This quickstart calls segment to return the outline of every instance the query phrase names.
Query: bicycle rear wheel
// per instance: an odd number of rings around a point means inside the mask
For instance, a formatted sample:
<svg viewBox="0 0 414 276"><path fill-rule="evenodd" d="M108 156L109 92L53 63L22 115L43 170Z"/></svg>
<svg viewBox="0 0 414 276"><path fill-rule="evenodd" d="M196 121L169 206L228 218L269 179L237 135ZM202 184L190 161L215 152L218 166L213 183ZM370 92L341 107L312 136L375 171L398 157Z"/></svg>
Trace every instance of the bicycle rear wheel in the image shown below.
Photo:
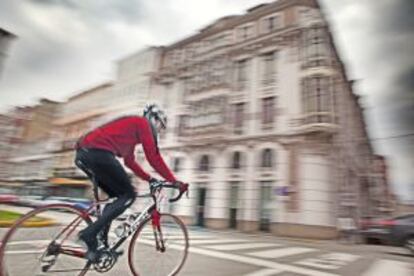
<svg viewBox="0 0 414 276"><path fill-rule="evenodd" d="M161 250L157 247L152 224L151 217L143 222L133 236L130 243L128 253L130 269L134 275L145 276L147 275L156 276L176 275L180 271L184 264L187 257L189 244L188 233L186 227L178 217L170 214L161 214L160 219L160 227L163 243L165 250Z"/></svg>
<svg viewBox="0 0 414 276"><path fill-rule="evenodd" d="M89 268L90 264L83 258L86 248L77 242L77 238L78 232L86 227L92 222L87 214L69 205L61 204L55 204L42 207L32 210L17 221L9 230L3 239L0 249L0 276L25 276L48 275L61 276L72 275L85 275Z"/></svg>

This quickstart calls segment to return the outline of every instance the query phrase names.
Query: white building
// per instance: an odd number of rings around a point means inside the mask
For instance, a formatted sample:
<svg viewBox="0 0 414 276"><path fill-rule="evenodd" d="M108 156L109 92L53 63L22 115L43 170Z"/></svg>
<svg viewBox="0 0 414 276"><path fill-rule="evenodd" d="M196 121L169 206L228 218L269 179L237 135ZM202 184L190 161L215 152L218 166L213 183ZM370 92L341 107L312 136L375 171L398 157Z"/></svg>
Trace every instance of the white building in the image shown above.
<svg viewBox="0 0 414 276"><path fill-rule="evenodd" d="M359 192L364 184L359 177L366 172L372 154L363 120L362 111L347 79L343 64L337 54L328 25L322 15L317 2L313 0L280 0L273 3L260 5L250 9L244 15L221 18L194 35L166 47L152 94L159 93L169 114L169 131L162 141L162 151L169 156L179 178L191 183L190 199L184 200L172 207L174 212L186 218L189 223L215 228L237 228L244 231L261 230L291 236L328 238L336 236L336 218L340 215L358 217ZM345 203L342 199L343 195L349 195Z"/></svg>

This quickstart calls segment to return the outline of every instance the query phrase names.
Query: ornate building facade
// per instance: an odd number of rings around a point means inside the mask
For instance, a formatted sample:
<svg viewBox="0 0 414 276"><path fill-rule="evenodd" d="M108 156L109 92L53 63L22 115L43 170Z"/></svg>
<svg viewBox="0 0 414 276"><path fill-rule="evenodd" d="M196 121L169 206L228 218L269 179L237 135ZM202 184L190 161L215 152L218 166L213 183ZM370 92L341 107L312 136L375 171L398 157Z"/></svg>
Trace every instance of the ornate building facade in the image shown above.
<svg viewBox="0 0 414 276"><path fill-rule="evenodd" d="M330 238L336 236L336 220L338 216L348 216L359 219L365 175L370 169L373 155L367 134L362 111L335 47L328 25L316 0L281 0L251 8L245 14L221 18L192 36L165 47L159 71L154 77L153 90L161 96L170 116L170 130L163 138L161 145L171 158L171 163L180 177L192 183L191 198L174 206L174 212L187 218L190 223L215 228L235 228L245 231L262 230L284 235L321 238Z"/></svg>

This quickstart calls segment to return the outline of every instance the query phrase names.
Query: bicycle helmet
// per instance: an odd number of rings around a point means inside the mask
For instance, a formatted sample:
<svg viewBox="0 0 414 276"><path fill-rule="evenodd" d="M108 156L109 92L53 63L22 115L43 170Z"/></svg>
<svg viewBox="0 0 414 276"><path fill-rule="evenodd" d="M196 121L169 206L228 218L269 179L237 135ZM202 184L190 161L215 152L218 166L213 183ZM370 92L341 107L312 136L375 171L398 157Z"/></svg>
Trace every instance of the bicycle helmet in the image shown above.
<svg viewBox="0 0 414 276"><path fill-rule="evenodd" d="M162 128L165 129L167 125L167 117L164 111L162 109L161 110L157 104L150 104L145 107L143 112L143 116L147 118L154 128L157 121L158 122L160 123Z"/></svg>

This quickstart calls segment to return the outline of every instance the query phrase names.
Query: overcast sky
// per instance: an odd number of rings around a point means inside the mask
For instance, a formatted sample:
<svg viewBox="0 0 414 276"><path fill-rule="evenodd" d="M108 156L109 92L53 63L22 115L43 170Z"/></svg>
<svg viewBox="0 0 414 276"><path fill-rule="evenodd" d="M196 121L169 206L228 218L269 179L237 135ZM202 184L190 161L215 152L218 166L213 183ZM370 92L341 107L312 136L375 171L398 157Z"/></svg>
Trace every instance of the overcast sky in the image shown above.
<svg viewBox="0 0 414 276"><path fill-rule="evenodd" d="M272 1L260 0L159 0L155 1L147 0L0 0L0 27L15 33L19 37L12 45L0 81L0 112L14 105L31 104L43 96L59 101L86 88L114 78L116 60L144 47L152 45L166 45L193 34L219 17L244 13L246 9L258 4ZM358 80L354 91L361 96L369 132L377 152L388 157L391 181L400 197L414 199L414 34L414 0L320 0L331 27L339 51L348 71L349 78Z"/></svg>

